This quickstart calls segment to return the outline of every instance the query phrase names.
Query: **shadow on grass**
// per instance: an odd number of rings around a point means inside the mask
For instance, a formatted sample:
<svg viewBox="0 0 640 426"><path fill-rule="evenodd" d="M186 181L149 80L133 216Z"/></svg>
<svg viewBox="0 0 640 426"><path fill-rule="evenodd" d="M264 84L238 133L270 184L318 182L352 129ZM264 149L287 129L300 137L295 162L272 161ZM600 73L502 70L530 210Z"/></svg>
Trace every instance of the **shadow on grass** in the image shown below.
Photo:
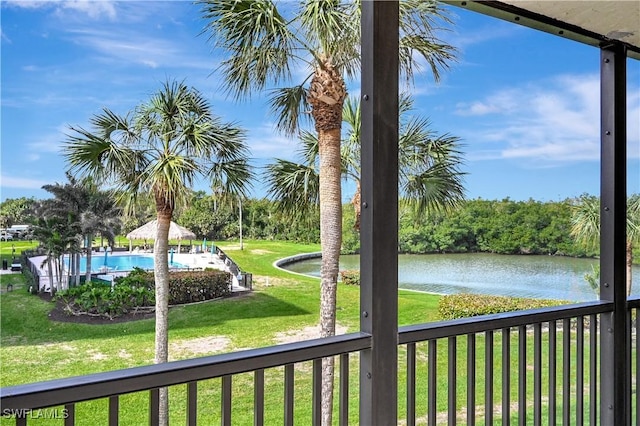
<svg viewBox="0 0 640 426"><path fill-rule="evenodd" d="M155 317L133 321L96 324L83 323L76 321L53 321L49 315L54 306L53 302L48 302L23 290L18 292L6 293L0 297L1 307L0 324L2 331L1 346L18 346L48 343L58 343L79 340L114 338L134 335L155 334ZM281 318L308 315L313 313L293 304L263 293L255 292L244 295L189 305L172 307L169 312L169 329L173 331L185 329L203 329L203 335L214 333L229 334L241 332L243 328L252 327L251 319ZM217 331L215 327L223 325L225 330Z"/></svg>

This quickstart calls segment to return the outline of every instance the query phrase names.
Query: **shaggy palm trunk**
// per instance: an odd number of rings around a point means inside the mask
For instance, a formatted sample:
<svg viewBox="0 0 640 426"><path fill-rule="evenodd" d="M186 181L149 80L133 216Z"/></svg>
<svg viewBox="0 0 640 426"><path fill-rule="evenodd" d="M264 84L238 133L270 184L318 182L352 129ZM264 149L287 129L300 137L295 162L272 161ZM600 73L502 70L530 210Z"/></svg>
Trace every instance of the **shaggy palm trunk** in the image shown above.
<svg viewBox="0 0 640 426"><path fill-rule="evenodd" d="M320 233L322 257L321 277L320 328L322 337L335 336L336 314L336 296L342 233L341 164L340 146L343 102L346 96L346 89L342 77L328 59L316 69L309 91L309 101L312 106L312 114L318 134L319 156L320 160L319 173L320 209ZM333 390L334 378L334 358L323 358L322 377L322 426L332 425Z"/></svg>
<svg viewBox="0 0 640 426"><path fill-rule="evenodd" d="M168 310L169 288L168 247L168 237L169 229L172 213L170 209L162 210L158 209L157 224L157 232L154 247L155 303L155 364L164 363L168 361ZM168 388L161 388L159 398L159 424L162 426L168 425Z"/></svg>

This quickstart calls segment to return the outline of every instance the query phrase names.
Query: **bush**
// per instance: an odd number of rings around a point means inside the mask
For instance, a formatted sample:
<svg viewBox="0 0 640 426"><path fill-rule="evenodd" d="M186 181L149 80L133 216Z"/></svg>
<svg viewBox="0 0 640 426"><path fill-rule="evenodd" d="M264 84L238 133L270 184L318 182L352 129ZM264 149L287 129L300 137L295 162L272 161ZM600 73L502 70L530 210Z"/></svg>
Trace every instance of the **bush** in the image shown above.
<svg viewBox="0 0 640 426"><path fill-rule="evenodd" d="M438 309L441 318L445 320L508 312L561 305L566 302L552 300L517 298L496 296L469 294L458 294L444 296L440 299Z"/></svg>
<svg viewBox="0 0 640 426"><path fill-rule="evenodd" d="M220 270L207 270L203 271L175 272L170 275L169 292L169 305L189 303L213 299L230 295L231 291L231 274Z"/></svg>
<svg viewBox="0 0 640 426"><path fill-rule="evenodd" d="M358 270L346 270L340 272L341 280L345 285L354 285L359 286L360 284L360 274Z"/></svg>
<svg viewBox="0 0 640 426"><path fill-rule="evenodd" d="M146 287L132 285L120 282L114 284L113 291L110 285L97 282L93 282L56 293L56 300L61 301L66 312L73 315L86 314L92 316L106 317L111 319L137 310L144 307L149 307L155 305L154 293Z"/></svg>
<svg viewBox="0 0 640 426"><path fill-rule="evenodd" d="M57 293L56 300L63 302L65 311L73 315L83 314L106 317L111 319L128 313L142 311L147 312L151 311L155 304L155 290L154 275L136 267L128 276L116 278L113 289L110 284L105 284L101 282L92 282ZM229 273L217 270L178 272L171 273L169 279L169 305L175 305L202 301L227 296L231 293L231 277Z"/></svg>

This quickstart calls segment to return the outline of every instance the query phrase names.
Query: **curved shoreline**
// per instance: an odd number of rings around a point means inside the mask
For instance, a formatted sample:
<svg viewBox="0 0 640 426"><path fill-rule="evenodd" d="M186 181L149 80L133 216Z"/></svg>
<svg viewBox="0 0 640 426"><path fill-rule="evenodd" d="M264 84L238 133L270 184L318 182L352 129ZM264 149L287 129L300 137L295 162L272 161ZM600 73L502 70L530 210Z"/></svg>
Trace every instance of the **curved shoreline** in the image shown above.
<svg viewBox="0 0 640 426"><path fill-rule="evenodd" d="M317 258L321 258L321 252L314 252L312 253L305 253L286 257L275 261L272 265L275 268L288 273L302 276L312 278L320 279L320 277L292 271L284 268L284 266L300 261L310 259ZM398 287L398 290L440 296L446 296L446 294L406 288Z"/></svg>
<svg viewBox="0 0 640 426"><path fill-rule="evenodd" d="M318 258L322 258L321 252L314 252L312 253L306 253L290 256L277 260L273 262L272 266L277 269L288 273L302 276L312 278L320 279L320 277L315 276L296 272L286 269L282 266L284 266L303 260Z"/></svg>

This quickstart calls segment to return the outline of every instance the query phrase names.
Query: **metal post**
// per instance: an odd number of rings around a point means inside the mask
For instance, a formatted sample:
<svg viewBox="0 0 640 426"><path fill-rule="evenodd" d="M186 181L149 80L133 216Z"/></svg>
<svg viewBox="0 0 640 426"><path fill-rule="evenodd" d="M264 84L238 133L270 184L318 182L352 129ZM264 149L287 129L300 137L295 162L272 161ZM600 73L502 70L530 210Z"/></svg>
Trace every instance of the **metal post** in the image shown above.
<svg viewBox="0 0 640 426"><path fill-rule="evenodd" d="M243 220L242 213L242 200L243 199L239 198L239 238L240 250L243 250L243 235L242 224Z"/></svg>
<svg viewBox="0 0 640 426"><path fill-rule="evenodd" d="M628 348L629 336L627 328L626 283L626 101L626 52L624 46L616 44L602 47L601 52L601 226L600 260L601 270L600 295L601 300L613 301L614 307L613 312L601 315L601 425L621 426L630 424L630 380L631 374Z"/></svg>
<svg viewBox="0 0 640 426"><path fill-rule="evenodd" d="M384 1L362 1L362 35L362 83L361 164L362 168L361 251L360 269L361 273L360 305L361 311L361 331L372 334L372 348L361 352L360 363L360 424L372 426L397 424L397 383L398 305L397 301L398 273L397 247L398 237L398 122L399 15L398 2Z"/></svg>

